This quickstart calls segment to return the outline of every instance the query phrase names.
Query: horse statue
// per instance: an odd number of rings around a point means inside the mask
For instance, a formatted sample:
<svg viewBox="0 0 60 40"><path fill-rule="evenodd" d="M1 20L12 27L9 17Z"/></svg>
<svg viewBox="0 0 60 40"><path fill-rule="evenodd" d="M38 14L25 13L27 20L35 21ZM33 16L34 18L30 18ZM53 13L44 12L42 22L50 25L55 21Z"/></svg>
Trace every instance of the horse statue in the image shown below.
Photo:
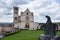
<svg viewBox="0 0 60 40"><path fill-rule="evenodd" d="M44 34L47 35L51 35L52 37L55 36L58 29L58 25L54 23L52 23L51 18L48 16L44 16L47 18L47 22L42 25L41 26L41 30L44 29Z"/></svg>

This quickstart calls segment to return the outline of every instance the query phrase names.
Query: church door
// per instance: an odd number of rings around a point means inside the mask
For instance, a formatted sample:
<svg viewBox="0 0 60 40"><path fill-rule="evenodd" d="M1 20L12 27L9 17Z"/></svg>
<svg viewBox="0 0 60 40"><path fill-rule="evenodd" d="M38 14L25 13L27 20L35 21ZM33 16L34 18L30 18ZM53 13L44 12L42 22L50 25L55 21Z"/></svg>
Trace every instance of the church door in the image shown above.
<svg viewBox="0 0 60 40"><path fill-rule="evenodd" d="M25 28L29 28L29 24L25 24Z"/></svg>

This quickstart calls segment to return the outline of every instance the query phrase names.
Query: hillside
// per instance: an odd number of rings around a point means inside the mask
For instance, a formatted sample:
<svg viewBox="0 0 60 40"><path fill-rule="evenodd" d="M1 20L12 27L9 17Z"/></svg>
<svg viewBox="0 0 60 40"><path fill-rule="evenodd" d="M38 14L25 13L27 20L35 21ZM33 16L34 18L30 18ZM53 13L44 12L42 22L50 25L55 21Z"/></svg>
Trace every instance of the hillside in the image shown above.
<svg viewBox="0 0 60 40"><path fill-rule="evenodd" d="M19 30L21 31L17 33L9 36L4 37L2 40L38 40L40 34L41 34L45 31L41 30ZM60 31L58 31L57 35L60 35Z"/></svg>

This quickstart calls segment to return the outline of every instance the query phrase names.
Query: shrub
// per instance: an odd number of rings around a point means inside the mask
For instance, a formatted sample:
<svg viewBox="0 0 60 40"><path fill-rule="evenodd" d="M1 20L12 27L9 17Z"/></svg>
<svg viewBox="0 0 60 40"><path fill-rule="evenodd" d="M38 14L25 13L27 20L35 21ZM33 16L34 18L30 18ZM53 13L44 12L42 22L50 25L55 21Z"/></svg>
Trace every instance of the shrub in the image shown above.
<svg viewBox="0 0 60 40"><path fill-rule="evenodd" d="M15 32L7 33L6 32L5 36L9 36L17 33L21 30L16 30Z"/></svg>

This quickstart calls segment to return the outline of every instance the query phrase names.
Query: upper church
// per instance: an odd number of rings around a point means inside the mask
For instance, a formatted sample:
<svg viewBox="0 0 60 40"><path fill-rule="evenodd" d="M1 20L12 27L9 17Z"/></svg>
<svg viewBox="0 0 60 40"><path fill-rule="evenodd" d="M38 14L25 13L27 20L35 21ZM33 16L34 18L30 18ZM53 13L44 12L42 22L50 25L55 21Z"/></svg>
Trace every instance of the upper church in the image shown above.
<svg viewBox="0 0 60 40"><path fill-rule="evenodd" d="M35 22L34 21L34 16L32 12L28 9L26 9L23 13L22 11L20 16L18 16L18 10L19 8L18 7L14 7L14 26L15 28L24 29L33 30L37 29L39 23Z"/></svg>

